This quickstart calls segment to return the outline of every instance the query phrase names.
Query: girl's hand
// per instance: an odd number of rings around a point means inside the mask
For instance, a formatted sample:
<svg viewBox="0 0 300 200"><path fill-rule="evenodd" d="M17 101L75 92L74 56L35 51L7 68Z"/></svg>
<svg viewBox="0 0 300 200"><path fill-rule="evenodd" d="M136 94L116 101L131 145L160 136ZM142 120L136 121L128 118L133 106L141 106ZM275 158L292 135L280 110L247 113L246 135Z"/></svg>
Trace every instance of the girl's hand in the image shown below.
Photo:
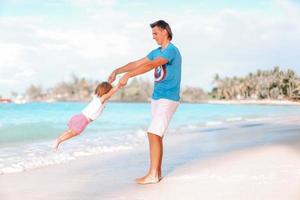
<svg viewBox="0 0 300 200"><path fill-rule="evenodd" d="M108 82L111 83L115 81L116 77L117 74L115 70L110 74L110 75L108 79Z"/></svg>

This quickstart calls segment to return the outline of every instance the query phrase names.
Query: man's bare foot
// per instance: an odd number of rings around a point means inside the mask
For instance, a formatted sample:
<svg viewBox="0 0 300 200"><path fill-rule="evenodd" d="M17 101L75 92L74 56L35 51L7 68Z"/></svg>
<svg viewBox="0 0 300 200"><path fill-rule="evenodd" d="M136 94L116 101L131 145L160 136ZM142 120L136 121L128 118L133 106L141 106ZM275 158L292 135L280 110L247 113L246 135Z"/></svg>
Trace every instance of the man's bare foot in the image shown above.
<svg viewBox="0 0 300 200"><path fill-rule="evenodd" d="M53 144L53 150L56 151L57 151L60 143L60 140L58 139L56 139Z"/></svg>
<svg viewBox="0 0 300 200"><path fill-rule="evenodd" d="M161 171L159 171L158 174L159 182L163 177L161 175Z"/></svg>
<svg viewBox="0 0 300 200"><path fill-rule="evenodd" d="M153 176L148 174L148 175L145 176L140 178L135 179L136 183L144 185L145 184L154 184L158 183L161 179L161 177L159 177Z"/></svg>

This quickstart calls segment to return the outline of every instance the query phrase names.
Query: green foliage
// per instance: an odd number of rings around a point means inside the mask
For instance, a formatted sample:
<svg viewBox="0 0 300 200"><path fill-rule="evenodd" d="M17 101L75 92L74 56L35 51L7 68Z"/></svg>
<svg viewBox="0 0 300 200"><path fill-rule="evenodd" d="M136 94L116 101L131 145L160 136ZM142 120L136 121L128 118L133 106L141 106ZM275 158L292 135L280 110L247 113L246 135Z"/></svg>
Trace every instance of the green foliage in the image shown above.
<svg viewBox="0 0 300 200"><path fill-rule="evenodd" d="M236 77L230 78L229 77L221 78L217 75L215 76L214 81L215 86L211 92L211 96L216 99L223 99L227 100L238 99L282 99L295 100L300 99L300 77L292 70L283 71L277 66L272 70L259 70L255 73L249 73L247 76L239 78Z"/></svg>

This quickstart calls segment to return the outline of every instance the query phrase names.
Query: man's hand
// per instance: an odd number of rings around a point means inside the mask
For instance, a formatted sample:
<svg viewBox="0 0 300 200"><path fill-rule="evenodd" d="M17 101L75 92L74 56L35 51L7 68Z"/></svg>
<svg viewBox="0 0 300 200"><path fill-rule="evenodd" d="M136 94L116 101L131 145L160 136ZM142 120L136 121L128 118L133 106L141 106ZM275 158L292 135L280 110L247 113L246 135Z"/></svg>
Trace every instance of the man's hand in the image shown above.
<svg viewBox="0 0 300 200"><path fill-rule="evenodd" d="M123 77L119 80L119 84L121 88L122 88L127 85L127 84L129 77L127 72L126 74L122 76Z"/></svg>
<svg viewBox="0 0 300 200"><path fill-rule="evenodd" d="M108 82L111 83L115 81L116 77L117 74L115 70L110 74L110 75L108 79Z"/></svg>

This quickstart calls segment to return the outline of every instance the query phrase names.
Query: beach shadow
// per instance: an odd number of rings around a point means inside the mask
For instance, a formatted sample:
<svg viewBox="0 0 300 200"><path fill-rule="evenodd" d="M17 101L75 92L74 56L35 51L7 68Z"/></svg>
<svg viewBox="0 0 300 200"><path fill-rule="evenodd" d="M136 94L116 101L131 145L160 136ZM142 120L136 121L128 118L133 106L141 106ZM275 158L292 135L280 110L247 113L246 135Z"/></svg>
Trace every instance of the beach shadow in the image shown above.
<svg viewBox="0 0 300 200"><path fill-rule="evenodd" d="M254 127L263 126L266 124L262 123L257 123L253 124L246 124L240 125L237 127L243 128L247 128Z"/></svg>
<svg viewBox="0 0 300 200"><path fill-rule="evenodd" d="M285 145L297 151L300 151L300 126L296 125L267 124L263 123L256 123L254 124L244 124L227 128L220 128L201 130L202 136L197 139L194 139L188 146L181 148L177 146L177 150L180 149L180 153L168 155L170 158L166 157L166 160L164 164L164 175L167 176L169 175L178 168L196 160L200 162L213 157L223 155L232 152L252 148L271 145ZM203 137L208 131L210 136Z"/></svg>
<svg viewBox="0 0 300 200"><path fill-rule="evenodd" d="M204 132L214 132L227 130L229 128L209 128L207 129L202 129L199 131Z"/></svg>
<svg viewBox="0 0 300 200"><path fill-rule="evenodd" d="M289 133L295 133L295 132L300 134L300 126L295 126L297 127L283 127L276 130L274 130L274 132L278 132Z"/></svg>

